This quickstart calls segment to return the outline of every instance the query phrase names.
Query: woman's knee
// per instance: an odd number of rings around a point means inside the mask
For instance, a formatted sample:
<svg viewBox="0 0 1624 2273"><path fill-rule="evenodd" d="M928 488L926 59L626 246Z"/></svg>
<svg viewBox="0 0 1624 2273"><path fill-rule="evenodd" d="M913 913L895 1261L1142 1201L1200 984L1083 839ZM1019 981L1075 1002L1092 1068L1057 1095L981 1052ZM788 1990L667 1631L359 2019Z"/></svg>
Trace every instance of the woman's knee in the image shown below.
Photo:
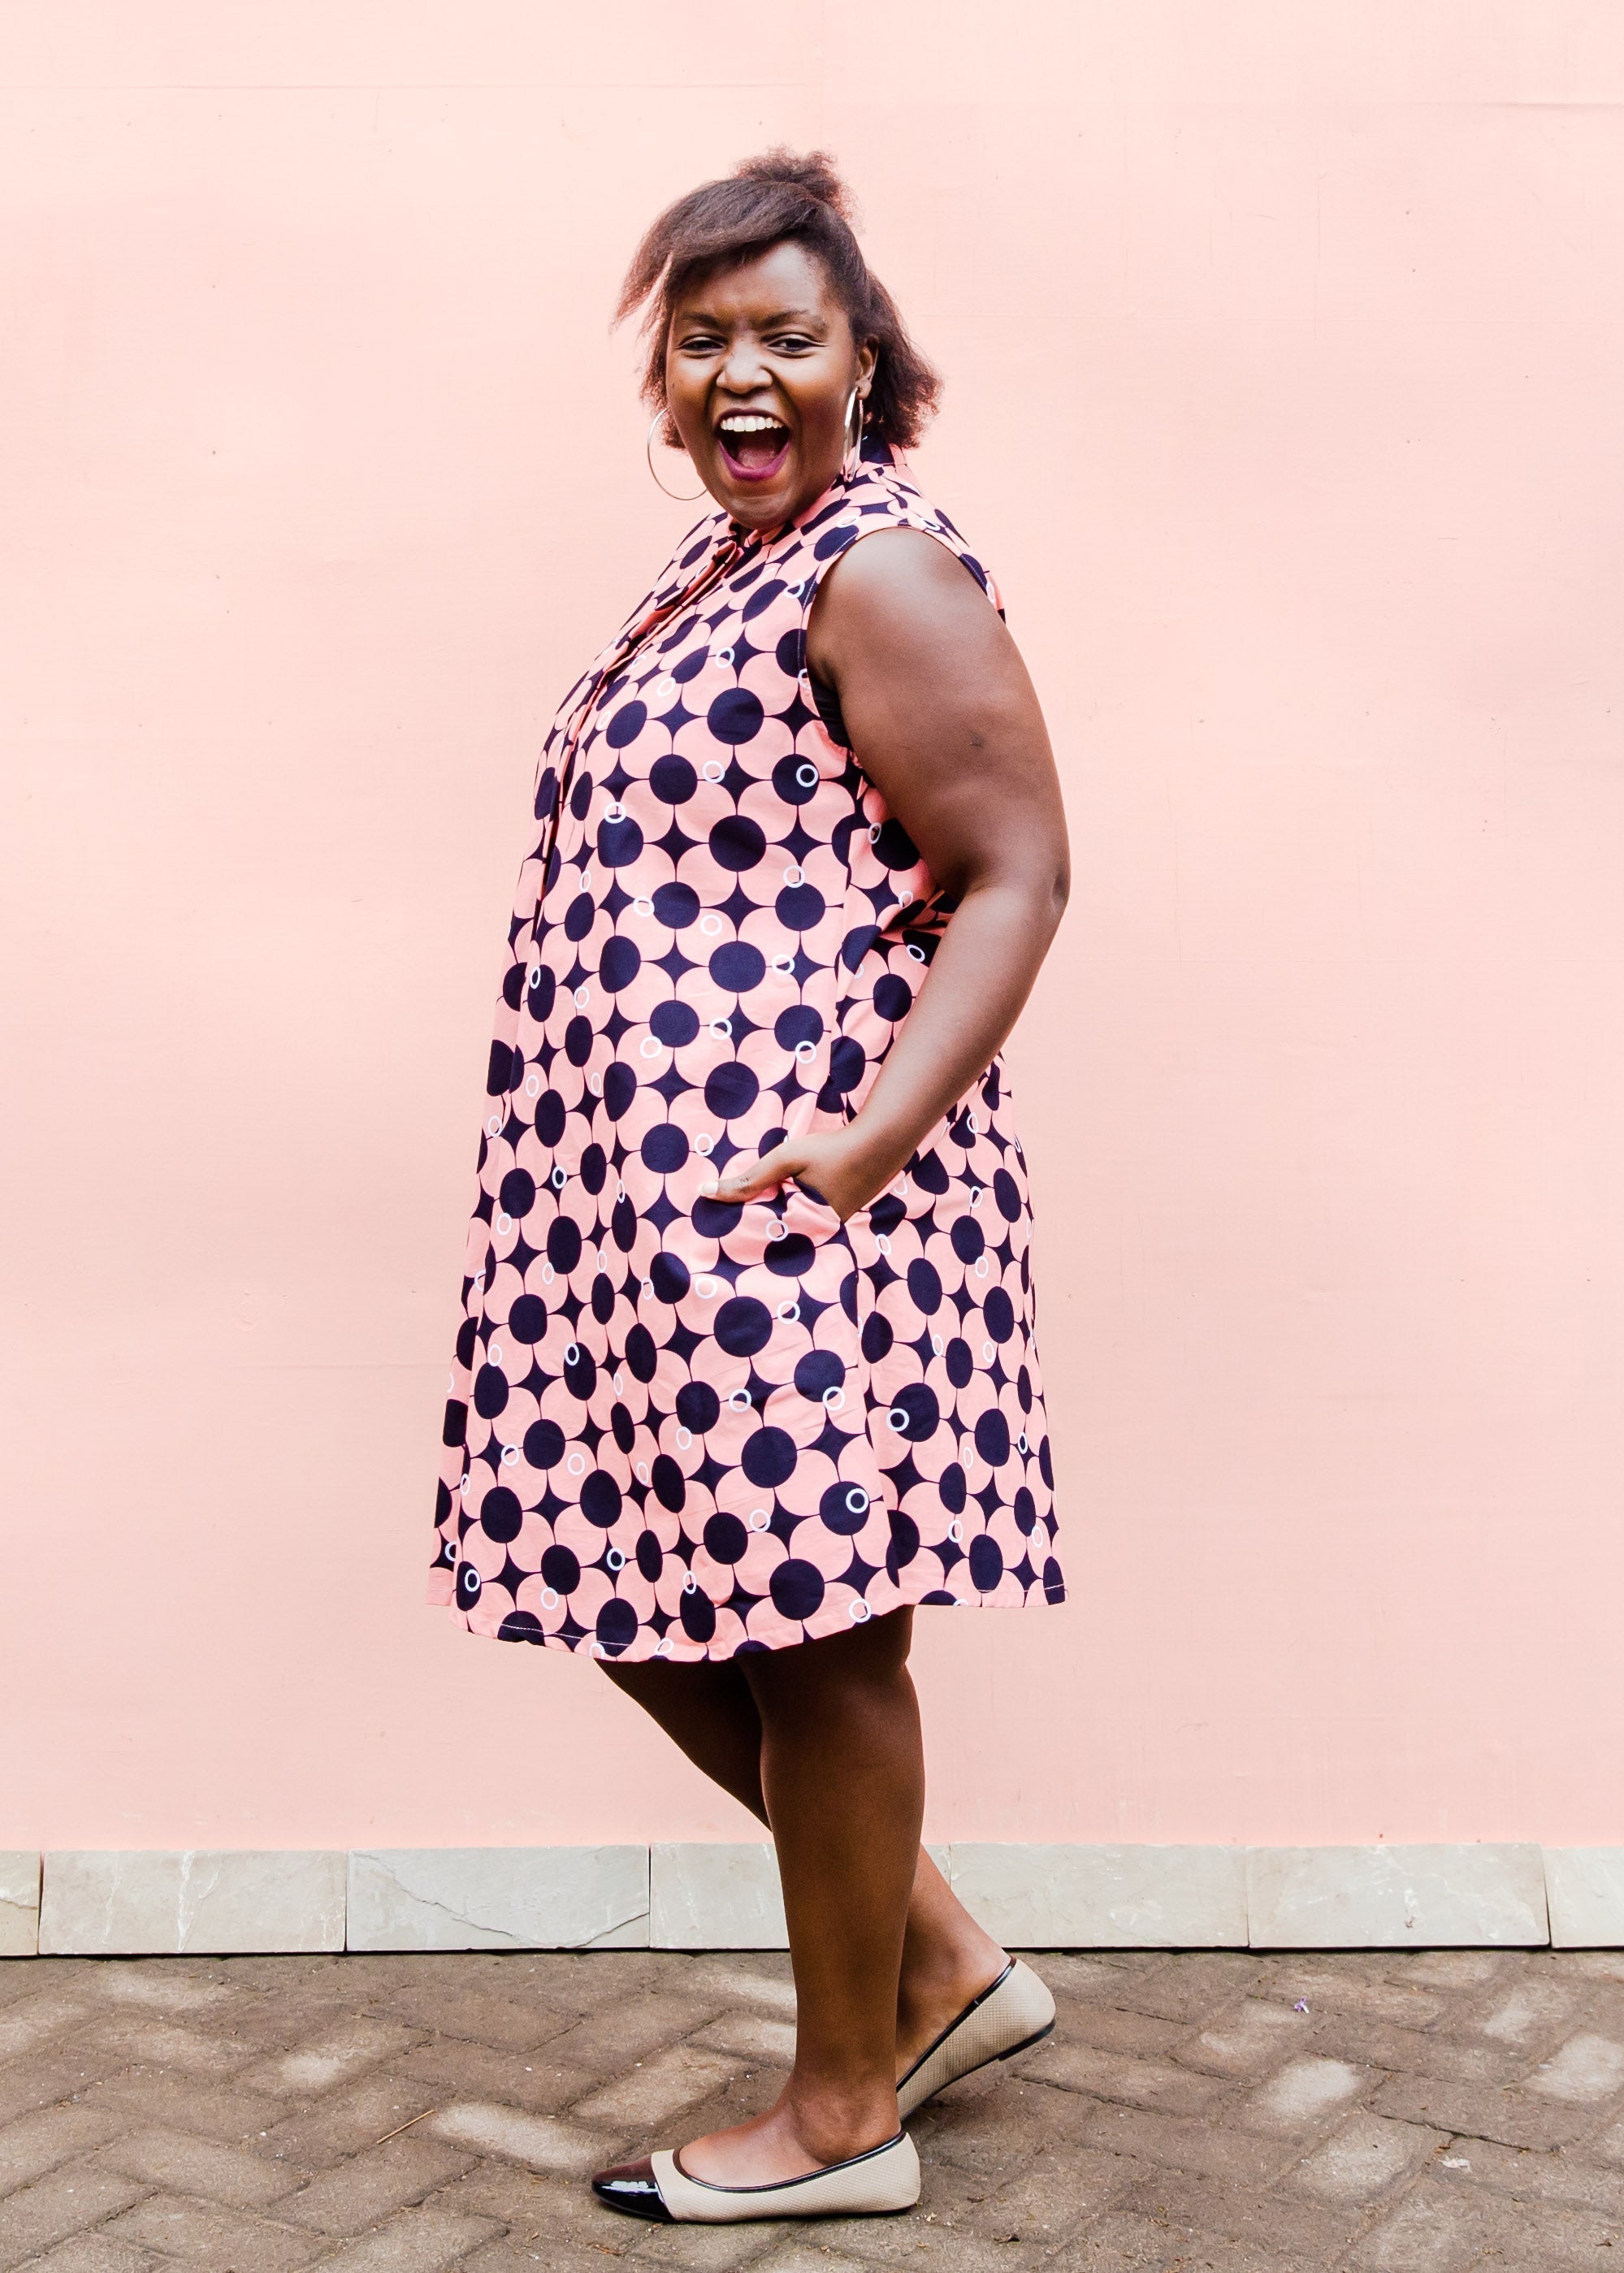
<svg viewBox="0 0 1624 2273"><path fill-rule="evenodd" d="M752 1653L739 1661L763 1718L777 1710L801 1711L821 1701L831 1704L903 1692L907 1684L906 1668L911 1639L912 1609L905 1608L838 1633L776 1651Z"/></svg>

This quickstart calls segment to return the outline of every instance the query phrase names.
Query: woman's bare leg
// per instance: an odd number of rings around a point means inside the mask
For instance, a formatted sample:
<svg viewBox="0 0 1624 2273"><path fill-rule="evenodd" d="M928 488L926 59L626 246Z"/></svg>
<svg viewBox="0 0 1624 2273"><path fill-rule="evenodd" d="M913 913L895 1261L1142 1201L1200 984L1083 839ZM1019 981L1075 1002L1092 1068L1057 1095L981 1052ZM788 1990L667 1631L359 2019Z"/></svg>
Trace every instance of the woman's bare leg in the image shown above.
<svg viewBox="0 0 1624 2273"><path fill-rule="evenodd" d="M765 1824L769 1820L760 1783L761 1721L739 1659L715 1664L674 1665L653 1660L626 1665L600 1662L612 1681L643 1707L695 1765ZM898 2075L904 2074L973 1999L994 1981L1006 1962L1006 1953L970 1917L921 1846L918 1853L906 1929L897 2014Z"/></svg>

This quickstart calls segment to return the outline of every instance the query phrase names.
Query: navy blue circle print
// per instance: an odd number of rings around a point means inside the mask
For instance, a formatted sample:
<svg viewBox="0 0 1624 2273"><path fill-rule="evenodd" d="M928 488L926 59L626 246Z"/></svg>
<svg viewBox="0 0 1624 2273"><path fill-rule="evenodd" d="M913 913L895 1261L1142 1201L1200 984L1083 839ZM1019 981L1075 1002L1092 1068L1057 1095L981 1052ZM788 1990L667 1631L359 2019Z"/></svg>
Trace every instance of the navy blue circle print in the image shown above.
<svg viewBox="0 0 1624 2273"><path fill-rule="evenodd" d="M868 1200L841 1215L816 1189L819 1141L857 1124L919 1000L955 909L901 813L891 811L826 692L807 678L806 632L823 575L871 531L906 527L963 561L965 544L877 443L787 525L756 532L708 510L563 701L536 760L491 1036L435 1502L430 1593L476 1633L620 1662L712 1662L836 1635L906 1605L1013 1606L1061 1601L1052 1452L1037 1353L1027 1171L1003 1063L993 1058ZM716 1189L784 1147L791 1165L741 1199ZM1002 608L996 587L977 564L967 605Z"/></svg>

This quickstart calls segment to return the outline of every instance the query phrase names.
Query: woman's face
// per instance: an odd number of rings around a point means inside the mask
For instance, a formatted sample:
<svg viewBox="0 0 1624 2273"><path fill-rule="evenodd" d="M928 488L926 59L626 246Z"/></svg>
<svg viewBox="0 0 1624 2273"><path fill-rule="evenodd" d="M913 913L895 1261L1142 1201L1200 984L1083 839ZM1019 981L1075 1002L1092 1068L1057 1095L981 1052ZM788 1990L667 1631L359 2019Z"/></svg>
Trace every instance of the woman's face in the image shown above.
<svg viewBox="0 0 1624 2273"><path fill-rule="evenodd" d="M876 358L871 345L857 343L820 260L792 239L746 261L702 276L674 305L667 334L665 379L670 414L707 490L733 519L751 529L771 529L793 518L836 480L849 443L846 408L854 386L861 400L868 393Z"/></svg>

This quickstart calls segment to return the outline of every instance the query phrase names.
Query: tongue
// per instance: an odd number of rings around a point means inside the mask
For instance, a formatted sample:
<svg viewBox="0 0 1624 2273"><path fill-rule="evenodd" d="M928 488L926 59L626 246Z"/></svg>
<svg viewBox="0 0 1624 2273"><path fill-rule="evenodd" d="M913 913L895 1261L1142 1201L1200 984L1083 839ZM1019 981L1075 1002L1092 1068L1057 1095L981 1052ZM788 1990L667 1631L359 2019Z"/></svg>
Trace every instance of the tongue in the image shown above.
<svg viewBox="0 0 1624 2273"><path fill-rule="evenodd" d="M783 446L785 437L783 429L774 429L770 431L757 431L741 434L734 433L728 436L726 444L729 453L741 466L749 470L757 470L771 463Z"/></svg>

